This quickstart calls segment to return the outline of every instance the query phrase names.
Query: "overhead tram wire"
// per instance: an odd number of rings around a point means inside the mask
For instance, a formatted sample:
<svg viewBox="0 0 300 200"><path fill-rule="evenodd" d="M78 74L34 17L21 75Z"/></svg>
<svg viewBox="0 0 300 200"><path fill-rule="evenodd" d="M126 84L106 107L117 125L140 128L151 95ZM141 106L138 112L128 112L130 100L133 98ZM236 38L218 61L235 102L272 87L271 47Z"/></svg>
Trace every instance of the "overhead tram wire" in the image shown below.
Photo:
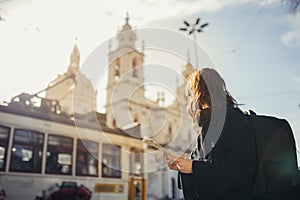
<svg viewBox="0 0 300 200"><path fill-rule="evenodd" d="M247 96L243 97L242 96L239 98L248 99L254 99L261 98L270 97L270 98L274 96L287 95L289 94L300 93L300 89L294 89L296 90L280 91L276 92L267 94L263 94L251 96ZM300 104L299 102L299 106L300 108Z"/></svg>
<svg viewBox="0 0 300 200"><path fill-rule="evenodd" d="M235 53L241 49L241 45L242 47L244 44L245 39L246 39L249 34L250 31L256 22L258 18L262 13L265 7L266 3L265 0L264 2L258 10L253 18L245 30L242 36L240 37L237 47L232 49L231 51L230 49L230 55L233 53ZM228 61L228 60L231 56L223 55L226 57L224 61L226 64Z"/></svg>
<svg viewBox="0 0 300 200"><path fill-rule="evenodd" d="M72 79L76 85L76 82L75 77L72 73L72 75L69 75L65 77L65 78L58 82L43 89L39 91L34 94L33 95L38 97L38 93L39 94L52 88L55 87L60 84L69 79Z"/></svg>

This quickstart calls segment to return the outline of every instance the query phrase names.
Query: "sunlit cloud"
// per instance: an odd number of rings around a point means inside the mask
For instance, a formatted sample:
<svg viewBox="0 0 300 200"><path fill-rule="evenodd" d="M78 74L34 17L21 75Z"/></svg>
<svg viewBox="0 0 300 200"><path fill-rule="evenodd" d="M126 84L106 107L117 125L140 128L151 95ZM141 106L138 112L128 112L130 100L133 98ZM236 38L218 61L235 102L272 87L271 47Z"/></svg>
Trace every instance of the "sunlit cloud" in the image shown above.
<svg viewBox="0 0 300 200"><path fill-rule="evenodd" d="M287 46L300 46L300 14L295 14L297 15L292 15L288 17L287 21L289 25L291 28L290 30L281 36L281 41Z"/></svg>
<svg viewBox="0 0 300 200"><path fill-rule="evenodd" d="M294 81L298 84L300 84L300 76L298 76L294 78Z"/></svg>
<svg viewBox="0 0 300 200"><path fill-rule="evenodd" d="M284 44L288 46L299 46L300 44L300 29L298 30L299 29L295 29L291 31L283 35L282 35L281 39Z"/></svg>
<svg viewBox="0 0 300 200"><path fill-rule="evenodd" d="M195 0L163 0L165 1L157 0L145 0L136 2L142 2L141 6L146 9L140 9L140 15L149 21L158 19L174 17L180 15L192 15L196 13L203 12L215 12L220 10L226 7L242 5L243 4L250 4L248 3L260 5L265 4L270 4L275 2L279 0L272 0L264 1L256 0L203 0L199 1Z"/></svg>

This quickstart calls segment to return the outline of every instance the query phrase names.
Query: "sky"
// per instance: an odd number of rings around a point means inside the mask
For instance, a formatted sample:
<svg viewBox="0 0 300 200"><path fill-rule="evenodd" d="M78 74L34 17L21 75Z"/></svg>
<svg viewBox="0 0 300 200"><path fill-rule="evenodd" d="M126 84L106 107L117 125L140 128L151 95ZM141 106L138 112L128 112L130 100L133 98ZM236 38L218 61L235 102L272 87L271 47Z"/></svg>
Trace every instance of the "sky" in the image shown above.
<svg viewBox="0 0 300 200"><path fill-rule="evenodd" d="M157 28L172 31L192 40L186 33L179 31L179 27L184 27L183 19L192 23L197 17L201 17L201 23L209 22L203 33L197 34L196 41L207 53L227 83L227 88L242 106L243 110L252 109L258 114L274 116L287 119L290 123L294 132L298 147L300 147L300 14L289 14L289 7L280 0L144 0L113 0L107 1L93 0L0 0L0 14L2 19L0 23L0 101L9 101L13 97L23 92L34 93L43 89L60 74L66 72L69 62L69 57L74 45L78 45L81 55L82 64L98 46L107 42L110 38L115 37L118 30L124 23L125 14L129 12L130 24L136 29ZM164 64L173 66L179 74L186 62L182 59L173 59L174 56L164 55ZM145 52L145 63L161 59L163 54L156 55L149 50ZM183 50L189 53L191 61L195 61L193 46L188 46ZM104 99L102 94L97 103L99 111L103 112ZM156 99L156 91L148 90L146 94L149 98ZM98 93L105 94L105 84L99 84ZM172 98L172 91L168 90L166 96ZM176 85L176 76L169 81ZM141 46L140 40L136 46Z"/></svg>

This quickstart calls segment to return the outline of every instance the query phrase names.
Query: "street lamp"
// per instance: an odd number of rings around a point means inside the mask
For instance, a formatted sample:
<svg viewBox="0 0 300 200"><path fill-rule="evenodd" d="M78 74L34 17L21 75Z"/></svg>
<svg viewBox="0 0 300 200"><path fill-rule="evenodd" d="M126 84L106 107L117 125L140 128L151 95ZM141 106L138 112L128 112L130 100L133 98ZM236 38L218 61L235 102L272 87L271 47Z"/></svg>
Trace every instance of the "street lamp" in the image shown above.
<svg viewBox="0 0 300 200"><path fill-rule="evenodd" d="M185 27L181 28L178 29L181 31L187 31L188 33L188 35L193 35L194 46L195 50L195 55L196 67L198 67L198 63L197 42L197 38L196 33L199 33L203 31L203 28L209 25L209 23L205 23L201 25L199 24L200 20L200 18L197 18L195 22L192 24L191 24L184 20L183 22L185 25Z"/></svg>

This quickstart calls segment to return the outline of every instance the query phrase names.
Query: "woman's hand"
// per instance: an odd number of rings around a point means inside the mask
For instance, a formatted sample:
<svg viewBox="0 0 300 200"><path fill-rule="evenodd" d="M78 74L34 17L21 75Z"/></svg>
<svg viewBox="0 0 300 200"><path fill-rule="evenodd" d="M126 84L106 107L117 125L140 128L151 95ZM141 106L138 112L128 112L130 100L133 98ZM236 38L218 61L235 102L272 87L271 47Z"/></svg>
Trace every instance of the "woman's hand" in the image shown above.
<svg viewBox="0 0 300 200"><path fill-rule="evenodd" d="M167 163L169 168L173 170L177 170L183 173L189 174L192 173L192 162L194 162L190 159L187 159L183 157L173 157L165 153L164 152L164 157Z"/></svg>

